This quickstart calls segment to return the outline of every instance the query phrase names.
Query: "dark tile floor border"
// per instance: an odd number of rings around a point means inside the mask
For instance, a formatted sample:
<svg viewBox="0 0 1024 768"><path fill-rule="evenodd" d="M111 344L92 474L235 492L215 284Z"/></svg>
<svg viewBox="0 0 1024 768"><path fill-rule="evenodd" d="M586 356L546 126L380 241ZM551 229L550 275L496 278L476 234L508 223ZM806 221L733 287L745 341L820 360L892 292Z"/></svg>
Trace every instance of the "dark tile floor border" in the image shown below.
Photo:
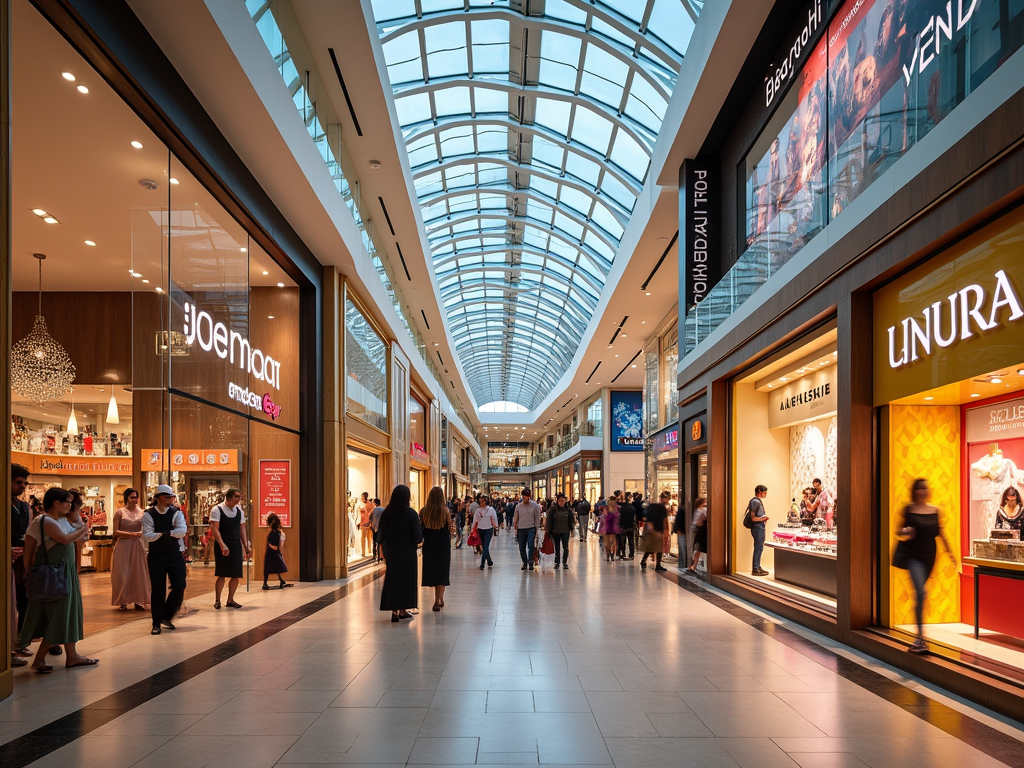
<svg viewBox="0 0 1024 768"><path fill-rule="evenodd" d="M383 569L362 575L357 579L208 649L13 740L0 745L0 768L23 768L168 691L343 599L353 592L372 583L383 575Z"/></svg>
<svg viewBox="0 0 1024 768"><path fill-rule="evenodd" d="M843 678L912 714L991 757L1013 768L1024 768L1024 743L986 724L841 655L804 637L776 621L760 615L707 588L702 582L669 572L659 575L743 622L804 655Z"/></svg>

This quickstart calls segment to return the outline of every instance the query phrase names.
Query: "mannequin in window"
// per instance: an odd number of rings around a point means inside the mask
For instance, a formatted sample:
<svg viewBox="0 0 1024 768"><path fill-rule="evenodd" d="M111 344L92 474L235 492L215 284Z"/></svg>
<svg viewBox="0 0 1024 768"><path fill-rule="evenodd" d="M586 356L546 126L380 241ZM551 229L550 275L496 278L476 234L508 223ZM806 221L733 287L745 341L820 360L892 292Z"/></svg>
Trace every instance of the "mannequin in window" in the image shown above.
<svg viewBox="0 0 1024 768"><path fill-rule="evenodd" d="M1005 489L1001 497L1000 506L996 514L995 528L1006 529L1021 531L1024 518L1024 507L1021 503L1021 495L1015 487L1010 487Z"/></svg>

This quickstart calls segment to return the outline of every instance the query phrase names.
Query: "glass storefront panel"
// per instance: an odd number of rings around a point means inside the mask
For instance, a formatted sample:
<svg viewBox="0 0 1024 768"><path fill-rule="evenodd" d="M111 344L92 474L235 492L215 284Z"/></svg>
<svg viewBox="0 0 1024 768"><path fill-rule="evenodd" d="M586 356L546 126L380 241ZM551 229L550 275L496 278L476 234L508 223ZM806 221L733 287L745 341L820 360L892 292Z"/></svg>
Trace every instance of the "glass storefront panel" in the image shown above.
<svg viewBox="0 0 1024 768"><path fill-rule="evenodd" d="M1024 602L1024 583L1017 578L1024 565L1024 506L1024 291L1024 267L1018 247L1024 235L1024 212L1017 210L874 293L874 399L881 412L883 451L881 464L888 488L880 525L884 534L880 562L891 563L916 480L925 480L931 492L927 505L937 509L944 537L955 550L948 554L942 541L929 580L923 615L923 631L928 640L1006 665L1024 669L1024 622L1012 607ZM894 628L916 636L914 591L906 570L882 566L884 621Z"/></svg>
<svg viewBox="0 0 1024 768"><path fill-rule="evenodd" d="M659 395L660 373L659 339L654 339L644 351L644 379L643 402L643 414L644 432L650 434L658 430L660 426L660 404Z"/></svg>
<svg viewBox="0 0 1024 768"><path fill-rule="evenodd" d="M734 503L732 571L738 574L751 574L755 550L754 531L743 527L743 517L758 485L769 489L762 503L769 519L764 525L765 540L759 566L768 572L765 581L834 608L837 589L837 544L841 529L841 499L836 498L838 455L836 332L834 328L792 349L782 357L747 374L733 383L732 434L734 457L731 475Z"/></svg>
<svg viewBox="0 0 1024 768"><path fill-rule="evenodd" d="M364 541L360 526L365 504L363 497L364 493L372 506L374 499L381 498L379 457L372 453L350 446L346 450L347 494L347 560L350 565L364 560L372 554L372 547Z"/></svg>
<svg viewBox="0 0 1024 768"><path fill-rule="evenodd" d="M348 414L356 417L382 431L387 431L388 363L388 351L387 346L353 301L346 295L345 320L346 409Z"/></svg>
<svg viewBox="0 0 1024 768"><path fill-rule="evenodd" d="M662 338L662 374L663 406L664 418L661 425L667 426L674 423L678 420L678 403L677 372L679 355L678 332L678 326L674 325Z"/></svg>
<svg viewBox="0 0 1024 768"><path fill-rule="evenodd" d="M426 406L419 398L412 396L409 400L409 438L411 450L416 451L417 447L422 452L426 452L427 437L426 414Z"/></svg>
<svg viewBox="0 0 1024 768"><path fill-rule="evenodd" d="M50 333L64 348L75 368L72 386L39 399L14 375L12 438L15 459L32 470L33 495L51 485L82 489L95 534L85 549L83 572L108 580L113 520L126 487L139 488L143 506L158 483L171 483L190 526L185 557L196 562L190 575L190 592L202 591L212 577L212 553L205 544L210 510L231 486L241 491L257 572L261 567L265 516L277 512L294 546L293 577L298 578L299 372L298 288L138 117L27 2L12 5L19 32L14 45L14 109L34 119L13 126L13 339L26 337L38 312L40 253L44 293L41 310ZM41 459L46 456L67 455L59 462ZM92 585L89 595L99 595L105 589Z"/></svg>
<svg viewBox="0 0 1024 768"><path fill-rule="evenodd" d="M585 496L593 507L603 494L602 487L603 483L602 470L602 459L584 459L583 464L584 492Z"/></svg>

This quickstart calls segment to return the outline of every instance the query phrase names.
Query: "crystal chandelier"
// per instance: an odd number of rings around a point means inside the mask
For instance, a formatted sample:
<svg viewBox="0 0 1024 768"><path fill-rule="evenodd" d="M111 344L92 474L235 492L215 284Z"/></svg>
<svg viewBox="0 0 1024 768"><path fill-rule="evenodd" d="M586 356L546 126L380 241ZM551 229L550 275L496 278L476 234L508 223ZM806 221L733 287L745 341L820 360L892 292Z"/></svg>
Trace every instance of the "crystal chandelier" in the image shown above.
<svg viewBox="0 0 1024 768"><path fill-rule="evenodd" d="M10 370L13 391L32 402L40 404L45 402L59 400L64 397L74 380L76 369L64 348L49 335L42 311L42 263L46 254L33 254L39 265L39 297L38 312L31 332L13 346L11 355Z"/></svg>

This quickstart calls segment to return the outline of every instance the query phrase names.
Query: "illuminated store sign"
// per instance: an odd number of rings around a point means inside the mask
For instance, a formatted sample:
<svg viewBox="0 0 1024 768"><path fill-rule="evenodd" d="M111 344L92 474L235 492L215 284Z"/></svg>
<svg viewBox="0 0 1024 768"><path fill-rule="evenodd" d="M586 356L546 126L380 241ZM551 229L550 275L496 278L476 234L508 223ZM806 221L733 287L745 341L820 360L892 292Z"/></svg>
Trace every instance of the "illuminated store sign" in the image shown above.
<svg viewBox="0 0 1024 768"><path fill-rule="evenodd" d="M978 3L978 0L967 0L970 4L968 9L964 11L964 0L957 0L955 20L953 11L954 5L953 0L947 0L944 7L939 3L940 13L929 18L918 37L909 66L904 64L902 70L908 87L915 72L921 75L939 54L943 36L951 46L954 33L959 31L968 23Z"/></svg>
<svg viewBox="0 0 1024 768"><path fill-rule="evenodd" d="M228 390L228 397L254 410L265 413L270 416L275 421L282 411L282 407L274 402L269 393L261 395L233 383L229 383Z"/></svg>
<svg viewBox="0 0 1024 768"><path fill-rule="evenodd" d="M833 414L837 409L837 387L836 382L837 366L831 365L811 374L804 376L769 394L769 429L774 429L814 420Z"/></svg>
<svg viewBox="0 0 1024 768"><path fill-rule="evenodd" d="M806 55L810 50L809 44L813 44L818 28L824 20L821 0L816 0L807 13L807 22L797 35L779 65L773 66L765 78L765 106L770 107L776 96L781 93L799 70L799 66Z"/></svg>
<svg viewBox="0 0 1024 768"><path fill-rule="evenodd" d="M198 341L200 348L205 351L214 351L219 358L228 360L233 366L237 362L238 367L256 378L275 388L280 389L281 364L258 348L254 349L247 338L233 330L229 331L223 323L214 321L208 312L199 310L195 305L185 302L183 330L189 346Z"/></svg>
<svg viewBox="0 0 1024 768"><path fill-rule="evenodd" d="M681 232L680 252L682 256L685 303L688 308L700 303L721 278L722 270L720 254L720 206L719 202L720 176L717 158L701 157L684 161L681 170L681 187L680 200L683 226Z"/></svg>
<svg viewBox="0 0 1024 768"><path fill-rule="evenodd" d="M1024 398L1021 398L968 410L966 417L966 438L969 443L979 443L1016 438L1024 438Z"/></svg>
<svg viewBox="0 0 1024 768"><path fill-rule="evenodd" d="M896 369L933 354L937 349L950 347L957 341L967 340L979 333L991 330L1005 322L1014 322L1024 317L1018 297L1003 269L995 273L995 285L991 295L979 284L970 284L949 295L945 301L936 301L916 315L904 318L899 326L890 326L887 330L889 367ZM1001 313L1004 308L1009 314Z"/></svg>

